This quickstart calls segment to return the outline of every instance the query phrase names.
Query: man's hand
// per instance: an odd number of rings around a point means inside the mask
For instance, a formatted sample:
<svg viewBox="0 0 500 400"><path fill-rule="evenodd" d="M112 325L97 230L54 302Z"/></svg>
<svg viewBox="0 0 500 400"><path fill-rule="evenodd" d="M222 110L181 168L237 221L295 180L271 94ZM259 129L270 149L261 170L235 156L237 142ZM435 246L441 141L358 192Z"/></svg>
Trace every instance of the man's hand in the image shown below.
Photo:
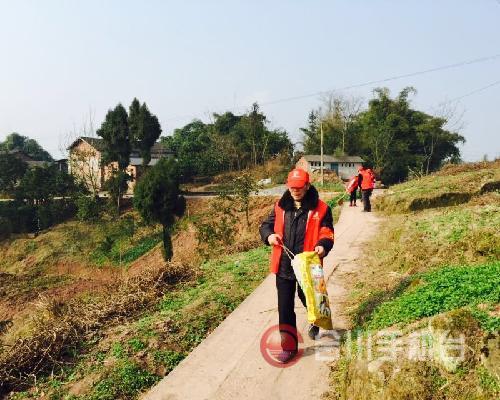
<svg viewBox="0 0 500 400"><path fill-rule="evenodd" d="M276 234L272 234L268 236L268 243L273 246L277 246L282 244L282 239L280 235Z"/></svg>
<svg viewBox="0 0 500 400"><path fill-rule="evenodd" d="M323 246L316 246L314 250L318 255L321 259L325 254L325 250Z"/></svg>

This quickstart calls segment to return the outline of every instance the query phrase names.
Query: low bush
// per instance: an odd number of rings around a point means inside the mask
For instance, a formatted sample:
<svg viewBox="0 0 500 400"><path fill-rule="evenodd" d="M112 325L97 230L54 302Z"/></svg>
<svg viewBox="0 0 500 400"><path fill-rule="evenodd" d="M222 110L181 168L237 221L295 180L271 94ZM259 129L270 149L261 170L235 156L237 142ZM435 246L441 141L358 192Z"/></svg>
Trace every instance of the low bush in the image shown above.
<svg viewBox="0 0 500 400"><path fill-rule="evenodd" d="M78 197L76 202L77 210L77 218L81 221L93 222L99 219L101 210L101 205L98 198L90 196L82 196Z"/></svg>

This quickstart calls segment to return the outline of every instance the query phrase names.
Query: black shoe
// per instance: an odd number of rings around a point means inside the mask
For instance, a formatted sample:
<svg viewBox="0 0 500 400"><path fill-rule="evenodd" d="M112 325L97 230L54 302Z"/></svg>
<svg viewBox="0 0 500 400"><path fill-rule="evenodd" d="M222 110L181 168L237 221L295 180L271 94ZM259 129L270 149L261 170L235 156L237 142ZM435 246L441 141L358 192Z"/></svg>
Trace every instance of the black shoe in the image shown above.
<svg viewBox="0 0 500 400"><path fill-rule="evenodd" d="M319 327L311 324L309 327L308 331L308 335L310 339L315 340L319 333Z"/></svg>
<svg viewBox="0 0 500 400"><path fill-rule="evenodd" d="M296 350L282 350L276 357L279 362L284 364L289 362L297 355L298 351Z"/></svg>

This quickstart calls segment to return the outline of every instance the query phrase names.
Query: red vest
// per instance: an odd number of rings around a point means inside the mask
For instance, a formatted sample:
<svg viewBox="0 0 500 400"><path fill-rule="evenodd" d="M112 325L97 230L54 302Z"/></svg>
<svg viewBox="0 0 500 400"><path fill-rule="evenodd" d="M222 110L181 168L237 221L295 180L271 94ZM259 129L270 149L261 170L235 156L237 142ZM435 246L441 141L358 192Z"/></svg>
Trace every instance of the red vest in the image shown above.
<svg viewBox="0 0 500 400"><path fill-rule="evenodd" d="M306 226L303 251L313 251L319 239L325 238L334 239L334 232L329 228L320 226L321 222L325 215L328 207L326 203L321 200L318 200L318 206L313 210L308 212L308 216ZM275 215L274 232L282 237L284 234L284 218L285 212L276 201L275 208ZM278 272L280 260L283 250L282 246L273 246L270 265L270 272L274 273Z"/></svg>
<svg viewBox="0 0 500 400"><path fill-rule="evenodd" d="M348 184L347 189L346 189L348 193L352 193L356 188L357 190L358 184L358 176L354 176L350 181Z"/></svg>
<svg viewBox="0 0 500 400"><path fill-rule="evenodd" d="M360 171L360 172L362 176L361 189L365 190L374 188L375 179L373 173L371 169L364 169Z"/></svg>

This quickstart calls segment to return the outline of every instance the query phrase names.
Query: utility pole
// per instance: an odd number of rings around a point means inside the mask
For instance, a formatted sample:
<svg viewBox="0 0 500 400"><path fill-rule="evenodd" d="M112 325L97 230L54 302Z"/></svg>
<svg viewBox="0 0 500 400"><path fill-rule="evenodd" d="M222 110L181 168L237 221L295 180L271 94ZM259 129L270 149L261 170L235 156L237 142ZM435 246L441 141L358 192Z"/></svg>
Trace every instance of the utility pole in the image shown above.
<svg viewBox="0 0 500 400"><path fill-rule="evenodd" d="M321 185L323 188L324 184L324 166L323 147L323 132L322 121L320 121L320 133L321 141L320 145L321 157L320 163L321 175Z"/></svg>

